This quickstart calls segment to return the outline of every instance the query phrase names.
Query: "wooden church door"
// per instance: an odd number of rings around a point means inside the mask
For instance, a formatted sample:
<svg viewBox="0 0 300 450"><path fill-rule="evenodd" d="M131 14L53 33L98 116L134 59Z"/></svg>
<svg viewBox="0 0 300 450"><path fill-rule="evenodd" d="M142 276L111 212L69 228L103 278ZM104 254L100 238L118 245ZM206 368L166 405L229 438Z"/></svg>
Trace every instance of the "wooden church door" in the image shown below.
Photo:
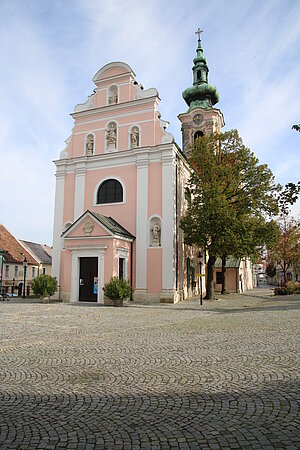
<svg viewBox="0 0 300 450"><path fill-rule="evenodd" d="M84 301L97 302L98 277L98 257L80 257L80 264L79 297L79 301Z"/></svg>

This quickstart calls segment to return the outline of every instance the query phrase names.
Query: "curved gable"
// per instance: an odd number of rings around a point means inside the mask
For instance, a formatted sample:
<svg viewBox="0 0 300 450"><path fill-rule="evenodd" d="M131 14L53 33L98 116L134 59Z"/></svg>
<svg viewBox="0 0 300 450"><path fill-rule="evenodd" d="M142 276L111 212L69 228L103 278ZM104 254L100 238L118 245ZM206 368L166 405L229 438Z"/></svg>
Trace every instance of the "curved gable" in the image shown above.
<svg viewBox="0 0 300 450"><path fill-rule="evenodd" d="M109 63L104 66L97 72L93 78L93 82L96 83L102 80L122 75L129 74L135 77L135 74L131 67L127 64L123 62L111 62L113 63Z"/></svg>

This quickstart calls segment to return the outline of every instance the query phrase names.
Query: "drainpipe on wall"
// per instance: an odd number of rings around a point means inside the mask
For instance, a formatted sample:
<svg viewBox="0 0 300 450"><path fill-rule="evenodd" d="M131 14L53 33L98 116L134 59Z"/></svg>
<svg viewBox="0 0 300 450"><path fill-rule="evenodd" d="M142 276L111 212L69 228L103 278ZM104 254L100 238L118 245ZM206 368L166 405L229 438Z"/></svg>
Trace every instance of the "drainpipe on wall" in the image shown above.
<svg viewBox="0 0 300 450"><path fill-rule="evenodd" d="M179 231L178 209L178 200L179 202L178 195L178 169L179 171L178 164L178 155L176 159L177 160L176 169L176 178L175 183L176 181L176 188L175 186L176 192L176 213L175 211L176 217L175 219L176 223L176 238L175 236L176 242L176 279L175 283L177 291L178 294L179 292L179 287L178 283L179 279L178 273L179 267L179 263L178 259L179 255L178 248L178 241L180 229Z"/></svg>
<svg viewBox="0 0 300 450"><path fill-rule="evenodd" d="M131 241L130 261L130 281L131 289L133 286L133 270L132 272L133 264L133 241ZM131 290L130 301L133 301L132 292L132 288Z"/></svg>

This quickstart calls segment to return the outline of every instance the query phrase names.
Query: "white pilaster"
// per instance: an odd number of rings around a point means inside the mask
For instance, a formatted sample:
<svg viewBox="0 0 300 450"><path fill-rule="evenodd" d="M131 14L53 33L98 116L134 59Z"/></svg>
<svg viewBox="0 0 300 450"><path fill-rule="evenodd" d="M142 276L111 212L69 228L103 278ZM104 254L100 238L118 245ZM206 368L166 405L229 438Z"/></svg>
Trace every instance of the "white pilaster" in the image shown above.
<svg viewBox="0 0 300 450"><path fill-rule="evenodd" d="M71 280L71 293L70 302L77 302L79 299L79 260L78 251L72 251L72 259Z"/></svg>
<svg viewBox="0 0 300 450"><path fill-rule="evenodd" d="M165 155L162 159L162 220L161 235L162 257L162 289L166 294L169 290L171 295L175 289L175 234L176 230L175 223L176 192L175 187L176 180L175 175L175 171L176 167L173 152L169 155Z"/></svg>
<svg viewBox="0 0 300 450"><path fill-rule="evenodd" d="M60 270L61 248L61 234L63 230L63 221L64 199L65 175L64 169L62 172L57 171L56 176L56 181L55 204L54 216L53 237L52 265L52 276L57 278L58 284L60 284Z"/></svg>
<svg viewBox="0 0 300 450"><path fill-rule="evenodd" d="M80 165L80 166L76 168L75 173L76 173L75 182L75 189L74 210L74 221L83 214L84 210L85 185L85 176L86 170L85 165Z"/></svg>
<svg viewBox="0 0 300 450"><path fill-rule="evenodd" d="M137 156L137 206L136 229L136 290L144 291L146 295L147 285L147 227L148 205L148 156L142 154Z"/></svg>

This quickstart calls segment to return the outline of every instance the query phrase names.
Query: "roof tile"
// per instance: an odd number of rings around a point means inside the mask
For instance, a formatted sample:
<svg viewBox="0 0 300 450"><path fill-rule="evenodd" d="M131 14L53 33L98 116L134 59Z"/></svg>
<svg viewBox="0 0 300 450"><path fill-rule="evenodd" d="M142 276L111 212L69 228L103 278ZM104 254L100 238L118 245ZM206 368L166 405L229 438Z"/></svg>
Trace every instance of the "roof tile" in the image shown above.
<svg viewBox="0 0 300 450"><path fill-rule="evenodd" d="M25 257L26 257L28 264L34 265L38 265L38 263L20 243L4 226L3 224L0 224L0 246L5 252L4 261L16 263L23 263Z"/></svg>

